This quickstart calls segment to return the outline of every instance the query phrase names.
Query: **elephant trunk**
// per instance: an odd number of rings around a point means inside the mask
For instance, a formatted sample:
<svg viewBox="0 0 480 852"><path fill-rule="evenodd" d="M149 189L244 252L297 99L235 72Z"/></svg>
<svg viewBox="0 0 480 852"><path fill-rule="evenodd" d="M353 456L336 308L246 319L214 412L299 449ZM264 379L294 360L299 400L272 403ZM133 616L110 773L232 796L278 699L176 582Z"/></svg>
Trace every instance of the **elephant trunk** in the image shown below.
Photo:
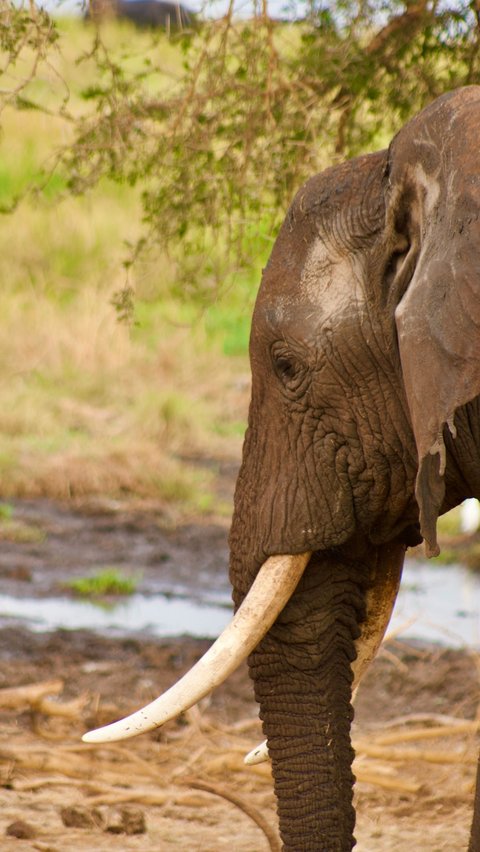
<svg viewBox="0 0 480 852"><path fill-rule="evenodd" d="M354 754L350 742L350 729L352 710L350 702L351 686L348 676L348 662L343 649L330 650L328 664L331 671L306 674L293 669L280 672L275 680L263 679L256 690L268 740L277 799L280 831L285 850L292 852L321 852L346 852L354 846L353 832L355 816L352 804L352 790L354 779L351 769Z"/></svg>
<svg viewBox="0 0 480 852"><path fill-rule="evenodd" d="M390 545L375 550L368 560L343 558L339 555L314 554L294 594L267 635L250 656L249 664L271 757L281 834L285 850L292 852L349 852L355 843L353 835L355 817L352 801L353 776L352 771L353 752L350 739L350 729L353 713L351 702L354 668L363 670L373 655L369 635L376 620L376 646L380 642L392 607L403 561L404 546ZM380 601L389 600L388 616L379 617ZM364 647L371 647L365 656Z"/></svg>

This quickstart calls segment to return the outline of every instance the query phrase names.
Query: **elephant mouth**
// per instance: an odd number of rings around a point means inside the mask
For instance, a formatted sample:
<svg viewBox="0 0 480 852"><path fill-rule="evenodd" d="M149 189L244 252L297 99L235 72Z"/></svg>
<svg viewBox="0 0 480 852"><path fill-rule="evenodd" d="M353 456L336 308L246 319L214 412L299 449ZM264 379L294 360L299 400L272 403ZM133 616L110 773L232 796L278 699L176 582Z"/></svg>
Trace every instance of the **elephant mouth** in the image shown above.
<svg viewBox="0 0 480 852"><path fill-rule="evenodd" d="M83 741L90 743L111 742L130 738L159 727L191 707L217 687L249 656L269 630L294 592L313 554L308 552L297 555L270 556L261 567L250 590L230 623L206 653L177 683L155 700L126 718L84 734ZM399 586L403 562L403 551L399 559L398 548L384 554L381 547L372 571L371 585L366 594L366 616L360 637L355 642L357 657L352 665L355 688L374 657L382 640L392 612Z"/></svg>

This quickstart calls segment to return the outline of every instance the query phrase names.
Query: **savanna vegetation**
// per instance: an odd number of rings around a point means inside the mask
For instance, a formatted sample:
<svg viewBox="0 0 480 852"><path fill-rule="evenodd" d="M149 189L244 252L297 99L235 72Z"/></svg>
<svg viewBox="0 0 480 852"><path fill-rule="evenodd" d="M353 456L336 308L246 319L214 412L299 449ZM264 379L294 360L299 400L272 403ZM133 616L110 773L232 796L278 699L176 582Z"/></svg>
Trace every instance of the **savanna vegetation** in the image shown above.
<svg viewBox="0 0 480 852"><path fill-rule="evenodd" d="M291 4L283 22L271 18L265 1L252 7L252 18L239 18L232 2L221 20L205 20L204 26L169 37L110 20L97 27L74 17L50 17L34 3L14 4L0 0L0 42L2 69L0 125L1 294L0 471L3 498L18 495L82 496L96 494L159 499L187 510L229 512L213 494L214 468L197 463L203 459L237 456L245 424L248 389L247 333L255 291L276 230L295 188L310 174L336 160L385 145L399 126L425 103L454 86L480 81L480 8L477 0L449 5L429 2L344 2Z"/></svg>
<svg viewBox="0 0 480 852"><path fill-rule="evenodd" d="M53 168L60 149L73 138L71 121L58 113L68 85L68 113L79 116L86 108L81 92L97 72L94 61L75 62L92 47L93 31L78 20L59 20L56 25L59 41L20 97L41 99L42 109L27 109L18 97L4 104L0 145L1 266L1 312L2 316L0 406L0 471L3 498L15 495L81 496L96 494L158 499L191 511L223 510L211 488L212 473L195 463L198 457L236 453L243 432L248 375L245 355L248 336L248 320L258 267L247 275L230 274L228 303L185 300L181 292L174 292L175 262L159 246L152 257L142 256L130 271L124 267L131 247L143 232L140 188L104 178L88 193L80 197L69 192L67 171ZM134 38L136 51L149 50L150 37L113 24L102 32L118 56ZM181 52L163 37L161 48L172 70L181 69ZM124 317L119 303L126 286L135 288L135 315ZM28 72L29 54L15 79ZM7 74L3 83L14 85Z"/></svg>
<svg viewBox="0 0 480 852"><path fill-rule="evenodd" d="M124 596L130 595L135 592L137 585L137 579L132 576L128 576L120 569L113 566L102 569L88 577L78 577L66 582L64 586L75 595L82 598L100 598Z"/></svg>

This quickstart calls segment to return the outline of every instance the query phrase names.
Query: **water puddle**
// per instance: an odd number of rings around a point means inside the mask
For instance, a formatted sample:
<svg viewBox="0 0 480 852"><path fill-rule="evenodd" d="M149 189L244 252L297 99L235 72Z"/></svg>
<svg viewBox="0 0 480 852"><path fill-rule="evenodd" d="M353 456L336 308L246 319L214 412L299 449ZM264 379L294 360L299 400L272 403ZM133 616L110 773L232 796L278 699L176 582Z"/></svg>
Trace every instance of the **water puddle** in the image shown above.
<svg viewBox="0 0 480 852"><path fill-rule="evenodd" d="M469 570L460 565L438 566L430 562L416 562L407 560L404 569L402 583L388 631L391 634L397 632L403 638L416 638L427 641L439 642L450 647L462 647L466 646L480 648L480 575Z"/></svg>
<svg viewBox="0 0 480 852"><path fill-rule="evenodd" d="M33 599L0 595L0 625L4 626L13 619L36 632L48 631L58 629L86 629L118 635L136 632L146 632L159 637L169 637L187 635L196 637L213 638L221 632L231 618L231 604L227 597L224 603L195 600L177 596L157 594L151 595L134 594L114 604L105 605L61 597Z"/></svg>
<svg viewBox="0 0 480 852"><path fill-rule="evenodd" d="M205 591L193 597L193 590L172 585L171 591L151 594L135 594L112 605L102 606L86 601L64 597L29 598L6 595L0 595L0 625L12 624L12 619L34 631L46 631L58 629L87 629L119 635L143 631L161 637L185 635L208 638L216 637L231 618L231 604L229 592L223 589L214 594ZM436 566L435 564L407 561L401 588L388 632L399 637L440 642L451 647L480 647L480 576L460 566Z"/></svg>

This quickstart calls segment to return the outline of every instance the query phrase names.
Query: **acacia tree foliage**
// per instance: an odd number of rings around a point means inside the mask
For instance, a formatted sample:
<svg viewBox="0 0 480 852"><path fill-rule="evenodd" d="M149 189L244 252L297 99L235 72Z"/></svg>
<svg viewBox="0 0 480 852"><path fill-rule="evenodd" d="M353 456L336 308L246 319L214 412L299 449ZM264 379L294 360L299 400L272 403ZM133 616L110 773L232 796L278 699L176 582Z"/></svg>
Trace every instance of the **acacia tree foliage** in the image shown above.
<svg viewBox="0 0 480 852"><path fill-rule="evenodd" d="M53 22L46 11L32 2L27 5L11 3L6 0L0 0L0 73L2 81L0 92L0 110L10 103L20 105L23 91L36 76L41 62L47 60L50 51L57 41L57 32ZM21 62L26 60L26 65L19 79L14 73L15 67Z"/></svg>
<svg viewBox="0 0 480 852"><path fill-rule="evenodd" d="M257 5L250 20L236 18L235 0L231 0L225 15L177 37L183 56L183 73L175 79L153 83L156 70L150 58L132 73L104 45L101 26L95 32L91 55L97 63L98 81L83 92L90 109L75 119L74 141L60 155L71 192L84 192L103 176L141 186L146 231L143 244L156 241L176 255L186 280L214 257L234 255L237 262L248 259L252 228L268 232L283 214L296 187L309 175L332 162L383 145L412 114L446 90L462 85L480 82L480 0L310 0L301 6L290 5L288 21L272 20L266 0ZM54 40L52 25L33 1L19 8L0 0L0 47L12 63L28 38L30 50L42 57ZM292 21L292 12L303 19Z"/></svg>

